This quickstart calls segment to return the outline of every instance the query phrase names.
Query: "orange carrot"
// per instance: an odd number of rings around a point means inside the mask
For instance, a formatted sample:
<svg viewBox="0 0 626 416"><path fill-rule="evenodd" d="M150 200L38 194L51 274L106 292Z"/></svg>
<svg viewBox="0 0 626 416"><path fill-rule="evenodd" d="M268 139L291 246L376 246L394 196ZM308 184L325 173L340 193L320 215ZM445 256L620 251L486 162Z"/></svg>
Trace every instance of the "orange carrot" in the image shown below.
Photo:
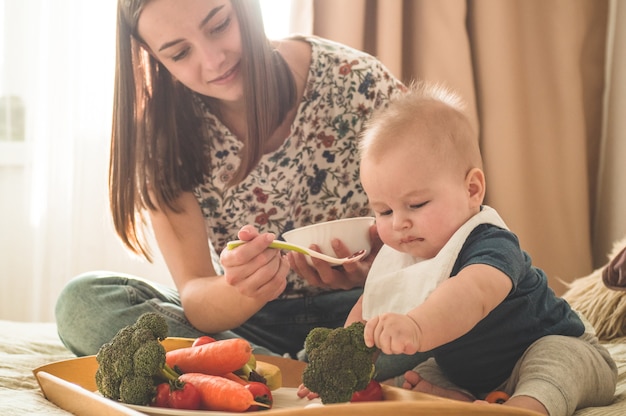
<svg viewBox="0 0 626 416"><path fill-rule="evenodd" d="M173 368L176 366L184 373L200 373L212 375L220 375L238 370L246 364L250 358L252 353L251 347L248 341L240 338L234 338L214 342L193 347L184 348L168 351L166 355L166 361L167 365Z"/></svg>
<svg viewBox="0 0 626 416"><path fill-rule="evenodd" d="M248 382L237 375L234 373L231 372L223 374L221 376L227 379L232 380L236 382L245 386Z"/></svg>
<svg viewBox="0 0 626 416"><path fill-rule="evenodd" d="M185 373L179 377L180 380L190 383L200 392L202 408L206 410L219 411L242 412L246 411L251 405L263 405L263 404L255 402L253 394L243 385L223 377L197 373Z"/></svg>

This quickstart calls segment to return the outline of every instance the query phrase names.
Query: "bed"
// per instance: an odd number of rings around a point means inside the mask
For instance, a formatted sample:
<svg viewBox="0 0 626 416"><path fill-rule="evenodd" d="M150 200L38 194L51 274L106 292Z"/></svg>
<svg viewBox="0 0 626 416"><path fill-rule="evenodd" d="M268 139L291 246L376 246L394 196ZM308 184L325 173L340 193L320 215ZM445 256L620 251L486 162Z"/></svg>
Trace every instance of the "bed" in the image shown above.
<svg viewBox="0 0 626 416"><path fill-rule="evenodd" d="M55 323L24 323L0 320L0 332L2 336L0 343L0 414L4 416L25 415L69 415L70 413L57 406L45 398L34 374L33 370L46 364L75 358L62 344L57 336ZM577 280L564 297L594 324L603 343L611 353L618 366L619 376L614 402L609 406L583 409L576 412L574 416L585 416L626 415L626 287L609 289L604 283L602 275L603 269L598 269L588 276ZM619 275L626 285L626 272ZM621 244L622 250L626 247L626 239ZM626 260L626 251L621 252L622 257ZM398 416L403 412L392 412Z"/></svg>
<svg viewBox="0 0 626 416"><path fill-rule="evenodd" d="M9 321L0 321L0 331L3 335L0 341L0 414L8 416L19 415L68 415L69 413L57 407L45 399L33 374L33 369L50 362L73 358L72 354L63 346L56 333L56 325L52 323L21 323Z"/></svg>

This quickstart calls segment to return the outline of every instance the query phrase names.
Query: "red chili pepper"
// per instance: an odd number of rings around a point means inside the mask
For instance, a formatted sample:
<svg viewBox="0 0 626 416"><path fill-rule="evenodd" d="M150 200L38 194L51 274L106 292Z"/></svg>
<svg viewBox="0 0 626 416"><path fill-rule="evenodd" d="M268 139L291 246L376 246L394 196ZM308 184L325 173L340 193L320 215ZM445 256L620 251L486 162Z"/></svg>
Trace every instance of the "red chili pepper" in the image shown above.
<svg viewBox="0 0 626 416"><path fill-rule="evenodd" d="M170 386L168 382L158 384L156 388L157 392L154 400L152 406L160 407L165 408L170 408L169 400L170 394Z"/></svg>
<svg viewBox="0 0 626 416"><path fill-rule="evenodd" d="M171 389L169 397L169 404L171 408L179 409L194 410L200 409L201 399L200 393L193 384L187 382L179 389Z"/></svg>
<svg viewBox="0 0 626 416"><path fill-rule="evenodd" d="M375 401L379 401L383 399L383 394L382 387L378 381L371 380L365 389L355 392L351 398L351 402Z"/></svg>
<svg viewBox="0 0 626 416"><path fill-rule="evenodd" d="M267 410L271 408L273 404L273 399L271 391L267 385L263 383L252 381L244 386L251 392L254 397L254 401L260 403L266 404L270 407L262 407L258 405L252 405L246 410L249 411Z"/></svg>
<svg viewBox="0 0 626 416"><path fill-rule="evenodd" d="M509 400L510 396L506 393L502 391L492 391L485 398L485 402L486 400L489 404L490 403L502 404Z"/></svg>
<svg viewBox="0 0 626 416"><path fill-rule="evenodd" d="M209 336L202 336L195 339L192 344L192 347L194 347L210 343L217 341L215 339Z"/></svg>

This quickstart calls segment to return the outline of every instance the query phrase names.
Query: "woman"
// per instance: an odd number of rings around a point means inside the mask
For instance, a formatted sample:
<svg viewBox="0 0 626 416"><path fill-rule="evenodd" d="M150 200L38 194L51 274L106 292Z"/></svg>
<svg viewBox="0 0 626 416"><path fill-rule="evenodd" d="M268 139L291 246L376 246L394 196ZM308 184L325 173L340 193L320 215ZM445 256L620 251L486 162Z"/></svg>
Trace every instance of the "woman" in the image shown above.
<svg viewBox="0 0 626 416"><path fill-rule="evenodd" d="M56 309L60 338L77 355L93 354L122 327L135 321L143 312L158 311L167 317L171 336L196 337L207 333L219 338L242 336L258 346L256 352L295 355L309 330L317 326L341 326L359 295L371 257L361 264L338 269L318 260L310 268L302 256L284 255L267 245L287 230L318 221L369 214L366 198L358 182L357 136L371 112L405 89L378 61L368 55L322 39L297 37L270 42L265 36L258 2L249 0L122 0L118 2L117 60L109 183L111 208L116 230L127 248L148 258L150 254L143 238L143 225L149 222L177 289L169 289L136 277L105 272L83 274L70 282L59 297ZM238 238L251 241L235 251L223 250L227 241ZM337 255L350 255L342 242L335 242Z"/></svg>

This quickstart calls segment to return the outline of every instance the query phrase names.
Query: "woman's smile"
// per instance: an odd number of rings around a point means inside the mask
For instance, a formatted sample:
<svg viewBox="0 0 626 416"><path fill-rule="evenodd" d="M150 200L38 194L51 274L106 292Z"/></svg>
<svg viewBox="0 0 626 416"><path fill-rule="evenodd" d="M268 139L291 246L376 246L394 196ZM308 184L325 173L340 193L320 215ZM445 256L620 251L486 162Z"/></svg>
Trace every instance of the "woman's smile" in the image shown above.
<svg viewBox="0 0 626 416"><path fill-rule="evenodd" d="M240 67L240 62L238 62L226 72L220 76L211 80L207 81L207 84L222 85L227 84L231 82L238 76Z"/></svg>

